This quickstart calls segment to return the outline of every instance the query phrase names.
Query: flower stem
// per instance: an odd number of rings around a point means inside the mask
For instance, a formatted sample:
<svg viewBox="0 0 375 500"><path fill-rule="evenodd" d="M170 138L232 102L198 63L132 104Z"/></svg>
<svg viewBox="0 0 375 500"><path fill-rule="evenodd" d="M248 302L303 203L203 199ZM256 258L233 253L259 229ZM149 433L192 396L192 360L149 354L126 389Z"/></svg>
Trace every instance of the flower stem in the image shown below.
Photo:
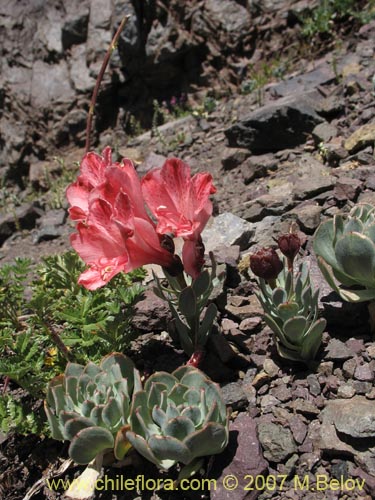
<svg viewBox="0 0 375 500"><path fill-rule="evenodd" d="M85 153L89 152L90 144L90 137L92 121L93 116L98 93L100 86L103 77L111 56L113 52L117 46L118 39L124 27L130 16L128 15L123 18L117 30L107 51L97 78L90 104L86 125L86 132Z"/></svg>

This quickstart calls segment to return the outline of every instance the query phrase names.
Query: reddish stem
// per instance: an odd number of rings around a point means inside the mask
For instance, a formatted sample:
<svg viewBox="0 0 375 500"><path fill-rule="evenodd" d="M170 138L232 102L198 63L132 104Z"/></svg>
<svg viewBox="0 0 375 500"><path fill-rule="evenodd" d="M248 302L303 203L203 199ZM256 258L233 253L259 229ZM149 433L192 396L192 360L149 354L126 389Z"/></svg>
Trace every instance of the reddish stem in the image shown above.
<svg viewBox="0 0 375 500"><path fill-rule="evenodd" d="M86 128L86 132L85 153L87 153L90 147L90 137L92 121L93 116L98 93L100 86L103 77L111 56L117 45L118 40L121 32L130 16L125 16L122 20L117 30L107 51L97 78L91 100L87 119Z"/></svg>

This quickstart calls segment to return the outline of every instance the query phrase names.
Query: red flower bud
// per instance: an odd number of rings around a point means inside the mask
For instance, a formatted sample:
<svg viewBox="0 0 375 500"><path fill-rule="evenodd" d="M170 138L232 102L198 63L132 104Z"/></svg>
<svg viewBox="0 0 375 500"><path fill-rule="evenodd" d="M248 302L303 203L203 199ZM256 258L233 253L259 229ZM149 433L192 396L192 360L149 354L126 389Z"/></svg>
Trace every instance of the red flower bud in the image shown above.
<svg viewBox="0 0 375 500"><path fill-rule="evenodd" d="M272 248L262 248L257 252L250 256L250 267L253 273L257 276L262 278L266 280L272 280L276 279L278 275L284 267L283 264L275 250Z"/></svg>
<svg viewBox="0 0 375 500"><path fill-rule="evenodd" d="M289 259L293 261L295 257L298 253L300 249L301 245L301 241L297 234L293 233L282 234L278 239L278 245L281 252Z"/></svg>

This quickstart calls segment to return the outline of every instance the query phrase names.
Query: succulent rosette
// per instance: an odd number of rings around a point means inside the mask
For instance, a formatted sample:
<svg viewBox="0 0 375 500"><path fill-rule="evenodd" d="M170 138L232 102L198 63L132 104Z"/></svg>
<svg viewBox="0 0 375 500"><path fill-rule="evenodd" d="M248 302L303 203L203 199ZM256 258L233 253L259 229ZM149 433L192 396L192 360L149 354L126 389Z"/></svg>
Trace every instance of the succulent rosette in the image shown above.
<svg viewBox="0 0 375 500"><path fill-rule="evenodd" d="M337 214L333 218L322 223L318 228L314 237L313 247L316 254L319 266L329 285L346 301L355 302L375 300L375 207L369 204L358 204L346 215Z"/></svg>
<svg viewBox="0 0 375 500"><path fill-rule="evenodd" d="M130 447L125 437L125 433L129 427L129 416L133 391L139 391L141 387L140 377L132 361L121 353L114 353L104 357L99 366L91 362L85 366L75 363L68 363L65 373L54 378L48 385L45 408L53 439L70 441L69 454L72 459L79 464L88 464L99 454L108 450L113 450L117 459L122 459Z"/></svg>
<svg viewBox="0 0 375 500"><path fill-rule="evenodd" d="M260 292L258 298L264 310L264 319L275 335L277 349L281 357L296 361L309 361L314 359L321 344L323 332L326 326L326 320L322 318L318 319L318 290L312 291L307 263L301 263L295 276L292 270L288 270L286 266L278 276L275 288L271 287L264 279L260 278Z"/></svg>
<svg viewBox="0 0 375 500"><path fill-rule="evenodd" d="M126 433L127 439L140 454L161 468L168 469L173 465L178 462L190 467L200 457L221 453L228 443L228 417L225 405L217 385L213 382L201 371L190 366L184 366L176 370L171 374L164 372L160 372L153 375L148 379L143 390L134 394L130 418L131 430Z"/></svg>

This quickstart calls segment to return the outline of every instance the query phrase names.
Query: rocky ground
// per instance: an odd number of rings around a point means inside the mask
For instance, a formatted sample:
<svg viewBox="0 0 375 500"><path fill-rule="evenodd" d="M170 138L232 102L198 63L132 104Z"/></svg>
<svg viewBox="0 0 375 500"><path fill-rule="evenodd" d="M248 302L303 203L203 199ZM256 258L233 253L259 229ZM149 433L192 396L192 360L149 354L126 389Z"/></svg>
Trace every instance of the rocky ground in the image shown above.
<svg viewBox="0 0 375 500"><path fill-rule="evenodd" d="M375 179L374 22L365 25L314 60L301 50L297 65L290 54L291 72L247 94L238 91L242 68L269 53L294 44L295 11L303 7L303 2L250 2L247 10L238 3L228 0L215 12L218 3L207 1L194 10L192 1L179 11L176 1L159 24L154 22L143 70L137 64L136 37L130 40L131 24L124 36L124 51L129 59L116 60L104 89L112 88L121 63L127 65L133 77L117 84L128 97L141 80L151 100L165 92L165 86L151 94L155 79L164 78L156 71L163 56L170 62L162 68L166 75L174 65L173 77L180 82L193 81L192 76L180 77L189 57L199 54L199 74L207 67L205 81L197 81L196 101L209 85L216 109L197 108L198 112L171 121L131 139L125 138L121 120L99 135L99 148L111 143L119 155L135 159L140 175L162 164L166 156L179 156L195 170L211 171L216 184L215 217L203 235L207 250L213 250L227 274L225 288L217 291L220 328L234 350L228 350L216 334L211 343L212 358L205 361L210 375L221 383L227 405L233 409L229 450L208 464L204 478L217 478L217 491L180 494L160 492L152 498L271 499L351 499L375 497L375 343L370 334L366 306L341 303L323 282L311 251L311 237L321 221L360 202L375 203ZM12 181L2 189L16 204L0 216L1 263L9 261L16 255L36 257L69 249L69 231L65 202L51 204L54 183L81 158L84 120L76 108L86 105L90 79L99 59L90 40L94 31L104 45L109 27L125 2L115 2L119 10L101 25L93 13L101 1L77 3L77 11L52 10L39 29L45 29L44 45L33 49L44 56L22 66L17 58L28 58L28 49L15 55L17 62L1 72L18 89L17 100L6 94L2 122L6 124L2 157L4 175ZM295 222L306 239L304 258L309 259L314 283L320 287L320 308L329 325L316 363L309 368L286 363L277 356L270 330L262 323L260 306L254 294L254 283L238 271L239 260L259 247L274 244L274 237L288 229ZM19 438L10 435L0 446L0 466L4 498L20 499L51 463L56 469L59 455L66 456L66 448L33 437ZM134 324L142 335L133 347L135 356L144 359L146 369L172 369L182 360L167 334L168 314L163 303L149 292L137 306ZM61 71L60 83L71 89L54 88L48 99L56 100L58 95L70 101L71 112L63 116L64 102L51 108L44 89L38 82L28 86L30 70L34 80L48 69ZM217 49L224 42L218 37L205 46L205 31L223 25L225 18L228 55ZM40 110L50 107L50 115L38 125L54 132L44 135L35 125L26 107L29 102ZM52 148L63 146L55 137L64 137L68 147L57 154L65 157L66 167L51 161ZM93 51L86 76L73 68L89 50ZM223 477L233 474L240 484L231 492L224 489ZM57 498L46 488L35 495L34 499ZM268 476L268 483L251 484L249 476ZM117 499L152 497L144 492L140 497L131 493L115 495ZM246 32L247 13L255 21L251 30ZM46 184L45 167L51 168L52 184ZM148 16L136 14L146 30ZM73 29L79 22L88 27L88 31ZM29 200L32 189L39 193L39 199ZM59 46L58 27L65 34ZM143 73L155 75L145 82ZM179 38L174 37L177 22ZM145 472L155 477L155 470ZM98 498L112 498L101 493Z"/></svg>

